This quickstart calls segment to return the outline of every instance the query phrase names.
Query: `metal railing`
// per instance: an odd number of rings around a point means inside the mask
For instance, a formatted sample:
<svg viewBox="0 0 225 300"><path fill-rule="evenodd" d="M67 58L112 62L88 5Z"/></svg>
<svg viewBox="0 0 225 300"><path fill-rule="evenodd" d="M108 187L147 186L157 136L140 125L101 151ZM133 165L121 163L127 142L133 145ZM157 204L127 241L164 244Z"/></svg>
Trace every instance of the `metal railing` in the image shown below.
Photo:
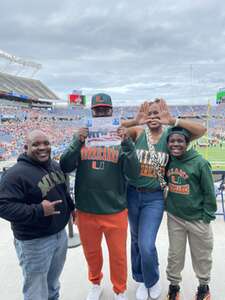
<svg viewBox="0 0 225 300"><path fill-rule="evenodd" d="M216 215L222 215L225 222L225 205L224 201L225 183L225 171L221 170L216 170L211 173L213 173L214 181L219 183L218 188L217 186L215 193L216 191L216 197L219 202L220 199L221 205L221 210L216 212Z"/></svg>

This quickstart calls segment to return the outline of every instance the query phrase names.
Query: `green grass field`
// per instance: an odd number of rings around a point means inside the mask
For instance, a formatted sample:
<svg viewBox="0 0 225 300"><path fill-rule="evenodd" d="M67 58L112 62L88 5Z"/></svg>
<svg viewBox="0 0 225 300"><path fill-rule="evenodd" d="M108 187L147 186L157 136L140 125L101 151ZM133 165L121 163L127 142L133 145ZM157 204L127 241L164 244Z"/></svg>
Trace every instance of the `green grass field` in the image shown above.
<svg viewBox="0 0 225 300"><path fill-rule="evenodd" d="M225 170L225 144L224 142L222 147L219 146L221 145L216 145L208 147L207 146L205 147L196 146L196 150L206 159L211 163L213 170Z"/></svg>

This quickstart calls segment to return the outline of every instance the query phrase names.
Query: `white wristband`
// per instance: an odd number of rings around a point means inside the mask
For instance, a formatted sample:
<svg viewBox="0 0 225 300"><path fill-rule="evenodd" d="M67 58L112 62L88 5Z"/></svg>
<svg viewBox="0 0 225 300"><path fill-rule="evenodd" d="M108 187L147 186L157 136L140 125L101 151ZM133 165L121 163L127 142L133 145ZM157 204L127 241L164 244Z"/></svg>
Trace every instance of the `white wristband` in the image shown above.
<svg viewBox="0 0 225 300"><path fill-rule="evenodd" d="M174 125L176 128L179 124L179 118L176 118Z"/></svg>

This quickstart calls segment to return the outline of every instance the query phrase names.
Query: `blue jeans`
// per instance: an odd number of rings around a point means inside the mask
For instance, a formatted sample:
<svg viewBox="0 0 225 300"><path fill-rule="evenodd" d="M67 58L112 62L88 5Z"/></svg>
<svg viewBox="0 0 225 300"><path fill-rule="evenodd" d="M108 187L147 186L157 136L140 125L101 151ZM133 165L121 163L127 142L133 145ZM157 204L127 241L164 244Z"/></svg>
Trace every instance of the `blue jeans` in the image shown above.
<svg viewBox="0 0 225 300"><path fill-rule="evenodd" d="M148 288L152 287L159 279L158 255L155 244L158 231L163 216L164 206L164 201L162 191L150 192L140 192L129 186L127 195L128 199L128 213L131 235L131 252L132 274L135 281L140 282L144 282L145 286Z"/></svg>
<svg viewBox="0 0 225 300"><path fill-rule="evenodd" d="M23 287L24 300L59 300L59 290L60 286L59 281L59 277L62 271L65 262L67 250L67 235L65 229L55 234L47 237L21 241L16 239L14 242L19 262L22 268L24 280Z"/></svg>

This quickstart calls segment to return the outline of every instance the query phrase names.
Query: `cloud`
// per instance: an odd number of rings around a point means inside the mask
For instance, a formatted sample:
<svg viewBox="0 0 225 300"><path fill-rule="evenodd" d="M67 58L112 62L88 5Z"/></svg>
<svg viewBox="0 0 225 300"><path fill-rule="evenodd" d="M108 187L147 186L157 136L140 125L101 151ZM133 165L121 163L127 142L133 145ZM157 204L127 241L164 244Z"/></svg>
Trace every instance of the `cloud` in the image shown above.
<svg viewBox="0 0 225 300"><path fill-rule="evenodd" d="M21 0L17 2L10 0L2 4L0 25L1 31L1 49L24 58L33 60L43 65L43 69L37 74L37 78L41 80L63 98L74 89L80 88L89 96L96 92L102 91L107 92L112 96L115 104L139 103L145 99L160 96L165 97L169 103L206 103L209 99L214 99L217 89L224 85L225 45L225 2L217 0L184 0L180 1L170 0L152 0L116 1L108 0L82 1L66 0L62 2L50 0L43 2Z"/></svg>

